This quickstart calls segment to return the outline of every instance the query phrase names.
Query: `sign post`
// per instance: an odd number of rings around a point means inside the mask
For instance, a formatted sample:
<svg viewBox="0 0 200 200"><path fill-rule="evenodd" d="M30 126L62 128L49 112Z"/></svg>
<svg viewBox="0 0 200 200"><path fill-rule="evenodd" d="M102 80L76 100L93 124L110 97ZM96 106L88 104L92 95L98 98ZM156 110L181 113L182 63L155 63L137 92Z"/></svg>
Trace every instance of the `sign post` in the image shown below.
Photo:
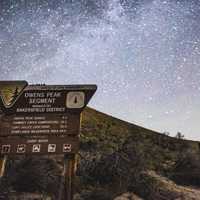
<svg viewBox="0 0 200 200"><path fill-rule="evenodd" d="M80 115L97 89L97 85L30 85L25 81L0 81L0 154L1 158L0 167L1 171L0 176L3 175L6 161L6 156L15 155L45 155L62 154L64 155L65 195L64 194L66 200L72 200L73 196L73 181L75 165L75 156L79 149Z"/></svg>
<svg viewBox="0 0 200 200"><path fill-rule="evenodd" d="M64 178L65 176L65 182L64 195L65 199L70 200L74 199L73 198L73 192L74 186L73 188L74 176L74 168L75 158L73 154L71 155L65 155L64 160L64 169L65 173Z"/></svg>
<svg viewBox="0 0 200 200"><path fill-rule="evenodd" d="M8 156L1 156L0 159L0 178L2 178L4 174L6 165L7 157Z"/></svg>

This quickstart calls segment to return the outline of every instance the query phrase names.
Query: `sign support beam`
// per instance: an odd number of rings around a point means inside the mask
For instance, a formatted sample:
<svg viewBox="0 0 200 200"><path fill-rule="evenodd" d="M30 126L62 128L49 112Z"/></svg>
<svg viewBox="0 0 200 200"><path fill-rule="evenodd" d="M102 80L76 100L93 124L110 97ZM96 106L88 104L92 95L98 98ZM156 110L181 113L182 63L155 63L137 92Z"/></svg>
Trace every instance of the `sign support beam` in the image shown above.
<svg viewBox="0 0 200 200"><path fill-rule="evenodd" d="M74 154L70 154L72 155L65 155L64 158L64 180L65 178L64 187L64 200L73 200L73 196L74 184L73 186L74 179L75 173L74 175L75 169L75 158Z"/></svg>
<svg viewBox="0 0 200 200"><path fill-rule="evenodd" d="M0 159L0 178L2 178L5 172L6 164L7 160L7 156L5 155L6 156L1 156Z"/></svg>

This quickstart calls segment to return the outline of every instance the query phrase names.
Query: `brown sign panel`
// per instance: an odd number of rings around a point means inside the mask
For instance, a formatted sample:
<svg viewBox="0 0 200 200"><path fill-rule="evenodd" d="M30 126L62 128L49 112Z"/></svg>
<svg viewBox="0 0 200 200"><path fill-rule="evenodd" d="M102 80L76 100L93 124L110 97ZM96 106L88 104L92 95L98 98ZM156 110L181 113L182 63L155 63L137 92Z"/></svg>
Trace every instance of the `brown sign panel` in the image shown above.
<svg viewBox="0 0 200 200"><path fill-rule="evenodd" d="M13 98L17 100L12 104L7 103L10 105L5 107L3 95L1 95L0 102L0 107L4 113L11 114L11 113L20 114L40 114L47 113L51 114L58 113L67 113L71 112L80 113L88 103L90 99L98 87L95 85L66 85L62 86L58 85L29 85L22 89L21 89L19 94L17 87L17 85L14 89L12 85L12 90L10 94L9 93L10 97L8 101L9 103ZM4 82L0 81L0 89ZM2 94L5 89L1 91ZM8 84L8 82L5 83Z"/></svg>
<svg viewBox="0 0 200 200"><path fill-rule="evenodd" d="M77 135L79 134L80 122L80 114L50 114L46 113L48 114L43 114L21 115L8 115L0 117L0 136L23 136L21 135L31 136L36 135L34 136L41 135Z"/></svg>
<svg viewBox="0 0 200 200"><path fill-rule="evenodd" d="M26 81L0 81L0 155L16 155L31 154L35 155L46 154L60 154L77 153L79 148L79 140L78 136L80 128L80 114L83 110L97 89L97 85L28 85Z"/></svg>
<svg viewBox="0 0 200 200"><path fill-rule="evenodd" d="M26 155L24 154L33 155L54 154L73 154L78 152L79 148L79 138L77 137L53 137L36 139L34 138L29 139L16 137L18 138L7 138L9 139L4 138L0 140L0 155Z"/></svg>

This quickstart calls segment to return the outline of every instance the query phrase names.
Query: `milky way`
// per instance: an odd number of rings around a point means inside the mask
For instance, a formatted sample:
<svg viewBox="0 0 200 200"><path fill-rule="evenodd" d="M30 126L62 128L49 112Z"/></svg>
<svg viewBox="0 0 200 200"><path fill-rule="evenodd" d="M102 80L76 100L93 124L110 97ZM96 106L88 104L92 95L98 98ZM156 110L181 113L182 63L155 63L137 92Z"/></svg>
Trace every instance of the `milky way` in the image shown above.
<svg viewBox="0 0 200 200"><path fill-rule="evenodd" d="M87 84L92 83L98 85L98 91L89 106L120 118L161 132L169 131L173 136L180 130L187 138L200 140L200 127L199 123L200 113L200 4L198 0L185 1L169 0L120 0L77 0L67 1L63 0L57 1L53 0L33 1L18 0L14 1L2 0L0 4L0 80L24 79L31 83L62 84Z"/></svg>

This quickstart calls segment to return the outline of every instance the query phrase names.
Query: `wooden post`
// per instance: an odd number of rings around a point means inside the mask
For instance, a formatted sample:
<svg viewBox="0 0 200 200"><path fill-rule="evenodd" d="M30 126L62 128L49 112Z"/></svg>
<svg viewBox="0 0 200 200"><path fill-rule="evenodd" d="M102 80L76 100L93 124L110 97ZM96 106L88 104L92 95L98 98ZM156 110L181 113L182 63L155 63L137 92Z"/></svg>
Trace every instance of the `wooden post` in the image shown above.
<svg viewBox="0 0 200 200"><path fill-rule="evenodd" d="M58 195L57 199L59 200L63 200L64 199L63 194L64 196L64 191L63 193L64 189L63 191L64 187L64 179L65 181L64 176L65 170L63 170L63 172L61 176L61 179L59 185Z"/></svg>
<svg viewBox="0 0 200 200"><path fill-rule="evenodd" d="M73 200L74 181L75 172L74 167L75 169L75 155L73 154L69 155L65 155L64 158L64 179L65 177L64 186L64 200Z"/></svg>
<svg viewBox="0 0 200 200"><path fill-rule="evenodd" d="M0 178L2 178L4 174L6 165L7 157L8 156L2 156L4 157L0 157Z"/></svg>
<svg viewBox="0 0 200 200"><path fill-rule="evenodd" d="M75 187L74 189L75 183L74 184L75 180L76 166L76 156L74 153L72 160L71 159L72 165L72 169L71 167L72 171L71 173L72 175L72 191L71 189L72 193L72 198L73 200L74 191Z"/></svg>

